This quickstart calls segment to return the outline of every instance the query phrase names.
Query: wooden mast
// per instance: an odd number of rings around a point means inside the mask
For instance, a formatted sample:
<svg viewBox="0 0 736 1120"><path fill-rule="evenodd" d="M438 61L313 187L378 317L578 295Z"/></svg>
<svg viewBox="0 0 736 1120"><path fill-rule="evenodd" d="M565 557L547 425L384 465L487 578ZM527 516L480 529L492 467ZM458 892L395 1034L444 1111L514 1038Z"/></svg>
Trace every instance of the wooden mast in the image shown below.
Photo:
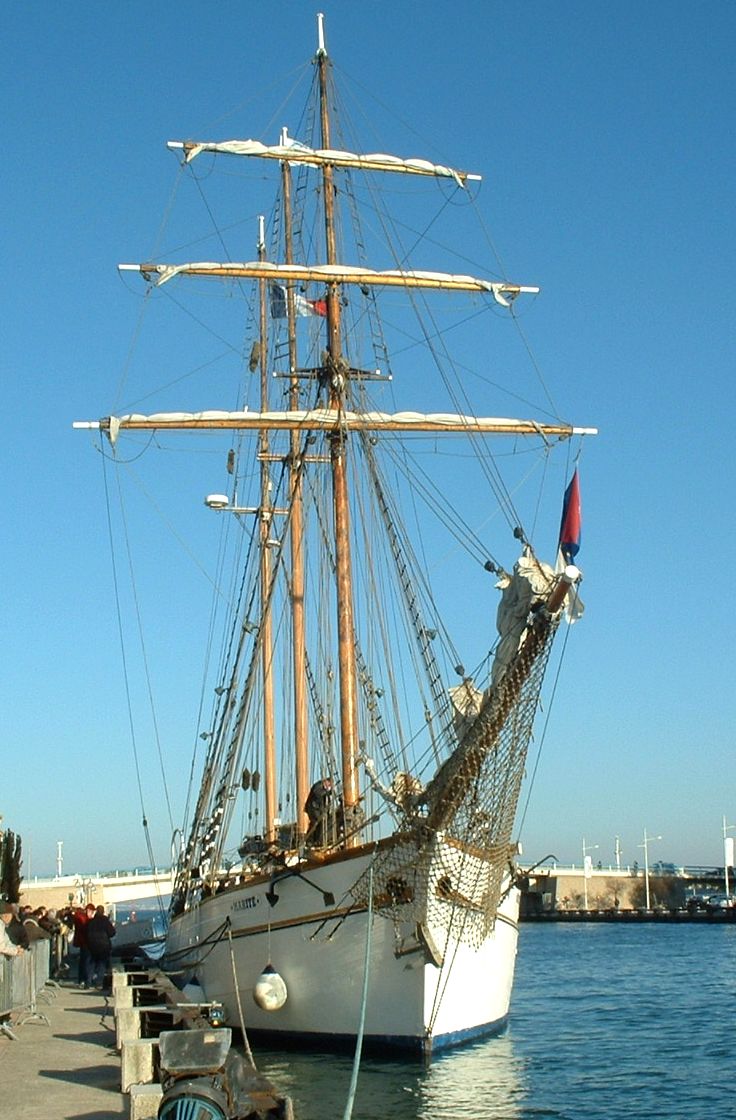
<svg viewBox="0 0 736 1120"><path fill-rule="evenodd" d="M358 739L358 704L354 638L354 624L347 473L347 446L345 433L338 429L330 437L330 451L333 485L336 578L342 781L342 794L346 830L351 836L349 843L357 843L359 839L354 829L354 812L360 799L357 771ZM325 375L329 378L329 407L339 414L344 406L348 364L342 358L340 285L331 280L327 286L327 325L328 337ZM334 266L338 261L336 238L334 200L334 177L332 165L325 163L322 168L327 263ZM328 62L323 40L322 21L320 17L320 43L317 55L320 101L321 140L323 149L331 149L327 72Z"/></svg>
<svg viewBox="0 0 736 1120"><path fill-rule="evenodd" d="M294 696L294 729L297 841L303 844L309 825L305 805L309 791L307 695L306 682L306 649L304 583L302 475L300 457L300 433L293 429L290 434L290 498L291 590ZM291 375L289 389L289 407L296 410L299 406L299 381L296 375L297 361L295 318L295 304L293 288L290 284L287 288L287 317L289 368ZM293 226L291 170L287 161L282 161L282 179L284 203L284 223L285 257L290 264L293 260Z"/></svg>
<svg viewBox="0 0 736 1120"><path fill-rule="evenodd" d="M260 477L261 483L259 518L261 614L262 620L262 648L264 765L264 787L265 815L263 832L265 841L272 843L276 837L274 822L277 814L276 771L273 667L273 628L271 611L269 607L269 595L273 572L269 543L272 527L269 457L269 437L267 429L261 428L259 438ZM268 408L267 300L266 279L259 281L260 311L259 315L261 404L263 411ZM259 218L258 256L260 260L265 260L264 220Z"/></svg>

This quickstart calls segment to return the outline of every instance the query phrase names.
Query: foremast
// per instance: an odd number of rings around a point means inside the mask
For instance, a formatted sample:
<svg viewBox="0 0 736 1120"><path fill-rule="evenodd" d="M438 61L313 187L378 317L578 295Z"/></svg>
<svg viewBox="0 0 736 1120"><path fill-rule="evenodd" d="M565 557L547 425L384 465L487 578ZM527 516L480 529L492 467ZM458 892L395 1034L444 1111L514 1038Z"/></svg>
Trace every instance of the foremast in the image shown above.
<svg viewBox="0 0 736 1120"><path fill-rule="evenodd" d="M273 619L269 604L270 591L273 578L273 565L270 544L272 525L269 432L263 428L259 435L259 449L261 489L259 515L261 608L261 656L263 691L263 719L265 811L264 838L269 845L276 840L275 824L277 803L276 776L277 772L273 667ZM267 309L266 281L262 279L259 283L259 333L260 337L259 358L261 409L268 410ZM264 261L266 254L264 220L259 218L258 259Z"/></svg>
<svg viewBox="0 0 736 1120"><path fill-rule="evenodd" d="M291 430L290 435L289 470L291 569L291 599L294 708L295 775L297 839L300 846L305 842L309 824L305 808L309 788L309 744L308 739L306 627L304 558L303 543L304 533L303 464L299 430ZM287 314L289 375L289 409L299 409L299 380L297 374L297 357L294 292L292 286L287 287ZM293 239L292 175L288 161L281 161L281 167L284 207L285 258L289 263L294 259Z"/></svg>

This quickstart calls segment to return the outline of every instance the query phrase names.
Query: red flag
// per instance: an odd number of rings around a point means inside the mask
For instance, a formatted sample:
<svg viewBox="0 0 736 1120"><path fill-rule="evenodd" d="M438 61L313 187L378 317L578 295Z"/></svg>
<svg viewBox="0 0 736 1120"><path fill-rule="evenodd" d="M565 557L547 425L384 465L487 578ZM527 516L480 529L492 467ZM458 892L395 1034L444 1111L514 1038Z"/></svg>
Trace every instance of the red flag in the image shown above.
<svg viewBox="0 0 736 1120"><path fill-rule="evenodd" d="M579 551L581 539L581 526L582 522L578 471L577 467L565 492L563 503L559 542L559 548L567 564L571 564Z"/></svg>

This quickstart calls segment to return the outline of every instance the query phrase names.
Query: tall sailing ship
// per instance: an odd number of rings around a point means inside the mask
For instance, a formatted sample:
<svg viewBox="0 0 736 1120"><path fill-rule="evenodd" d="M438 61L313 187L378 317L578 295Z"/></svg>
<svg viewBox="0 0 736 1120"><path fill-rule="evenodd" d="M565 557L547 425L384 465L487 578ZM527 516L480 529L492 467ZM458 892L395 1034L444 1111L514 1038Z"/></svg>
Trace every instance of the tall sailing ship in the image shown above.
<svg viewBox="0 0 736 1120"><path fill-rule="evenodd" d="M470 404L470 375L453 358L448 341L470 317L495 327L538 288L518 282L410 268L405 249L369 268L359 203L370 204L370 228L391 229L378 210L378 177L439 192L439 208L472 200L479 176L421 159L350 151L338 130L333 75L320 18L310 104L294 141L285 128L275 146L255 140L170 143L188 170L196 160L258 162L277 179L277 206L257 228L255 260L125 265L154 289L202 282L236 291L251 312L254 336L237 410L128 414L78 424L105 432L117 455L127 433L212 433L227 440L225 487L208 498L238 559L237 576L218 596L227 602L222 658L217 664L199 795L180 837L164 962L223 1006L226 1022L278 1041L297 1039L323 1047L364 1036L367 1044L425 1053L501 1029L507 1020L516 952L519 896L513 824L544 673L558 626L578 610L579 571L572 565L580 526L576 474L568 490L567 520L555 568L538 557L500 463L525 474L536 453L546 464L561 447L563 480L588 430L557 419L511 419ZM484 542L491 503L507 526L506 564ZM421 397L407 410L401 385L408 364ZM452 332L442 320L442 300L453 306ZM395 324L408 311L417 318L413 331ZM404 341L399 359L389 357L389 339ZM557 559L558 498L550 552Z"/></svg>

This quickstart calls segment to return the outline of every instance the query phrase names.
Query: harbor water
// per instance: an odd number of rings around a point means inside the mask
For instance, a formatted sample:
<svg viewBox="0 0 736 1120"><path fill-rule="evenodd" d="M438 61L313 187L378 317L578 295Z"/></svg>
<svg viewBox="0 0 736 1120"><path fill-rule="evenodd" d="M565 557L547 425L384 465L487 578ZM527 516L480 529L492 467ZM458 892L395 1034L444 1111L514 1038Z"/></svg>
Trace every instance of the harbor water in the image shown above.
<svg viewBox="0 0 736 1120"><path fill-rule="evenodd" d="M577 924L522 925L515 987L508 1030L503 1035L441 1056L427 1069L406 1062L363 1059L353 1110L353 1120L535 1120L544 1117L577 1120L736 1118L736 1093L732 1085L734 1013L736 1009L736 925ZM340 1119L344 1114L352 1072L352 1058L256 1050L256 1063L294 1101L297 1120Z"/></svg>

